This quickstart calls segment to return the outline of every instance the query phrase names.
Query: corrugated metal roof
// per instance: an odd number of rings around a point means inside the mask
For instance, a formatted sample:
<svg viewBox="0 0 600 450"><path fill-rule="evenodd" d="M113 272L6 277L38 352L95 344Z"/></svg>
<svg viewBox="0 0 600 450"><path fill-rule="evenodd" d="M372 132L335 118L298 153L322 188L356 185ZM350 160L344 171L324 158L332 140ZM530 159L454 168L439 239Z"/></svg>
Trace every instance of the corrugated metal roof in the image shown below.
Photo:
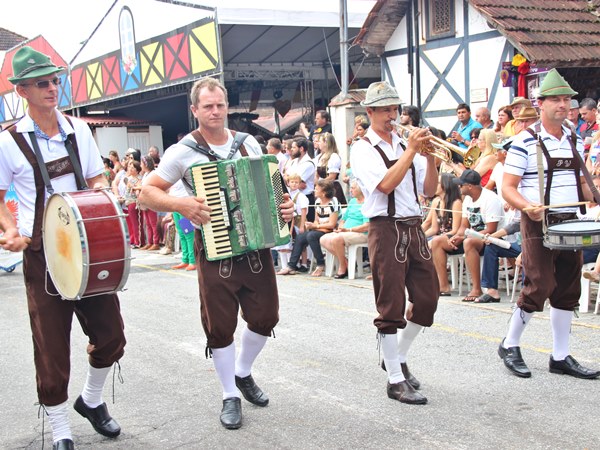
<svg viewBox="0 0 600 450"><path fill-rule="evenodd" d="M535 62L538 66L553 67L600 67L600 0L589 1L585 0L524 0L499 2L495 0L469 0L470 4L487 19L491 26L497 29L529 60Z"/></svg>
<svg viewBox="0 0 600 450"><path fill-rule="evenodd" d="M86 122L89 126L94 127L111 127L134 126L140 126L159 125L159 123L153 121L133 119L125 117L112 117L101 115L93 115L91 116L84 116L78 117L82 120Z"/></svg>

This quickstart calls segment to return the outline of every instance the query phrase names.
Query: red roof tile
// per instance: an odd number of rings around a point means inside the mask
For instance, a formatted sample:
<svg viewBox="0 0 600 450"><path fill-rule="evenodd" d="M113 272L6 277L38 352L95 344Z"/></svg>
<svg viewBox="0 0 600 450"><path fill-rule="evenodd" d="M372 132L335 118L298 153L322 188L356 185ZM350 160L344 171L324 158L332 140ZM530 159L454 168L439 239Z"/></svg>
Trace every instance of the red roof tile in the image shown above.
<svg viewBox="0 0 600 450"><path fill-rule="evenodd" d="M520 0L500 2L496 0L469 0L470 4L487 19L491 26L496 28L525 56L539 66L554 67L600 67L600 0L589 1L585 0Z"/></svg>

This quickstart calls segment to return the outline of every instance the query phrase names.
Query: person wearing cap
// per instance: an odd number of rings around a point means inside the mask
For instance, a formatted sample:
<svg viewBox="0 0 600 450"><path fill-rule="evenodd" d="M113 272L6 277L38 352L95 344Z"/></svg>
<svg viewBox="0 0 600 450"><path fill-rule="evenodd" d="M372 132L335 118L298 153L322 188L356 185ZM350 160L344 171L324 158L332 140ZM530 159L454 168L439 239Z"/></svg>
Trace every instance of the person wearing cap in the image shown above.
<svg viewBox="0 0 600 450"><path fill-rule="evenodd" d="M451 137L460 148L467 149L471 143L471 130L478 128L482 128L482 125L471 117L471 111L469 105L462 103L457 106L456 110L458 121L458 126L457 130L451 132ZM453 153L453 158L457 155ZM457 162L462 162L462 160Z"/></svg>
<svg viewBox="0 0 600 450"><path fill-rule="evenodd" d="M556 206L592 200L592 194L581 173L580 160L583 156L583 144L581 139L564 124L570 105L571 97L577 94L555 68L547 73L540 87L537 100L540 110L540 120L515 137L507 155L502 190L503 196L510 205L522 212L521 225L524 277L524 286L520 293L516 308L509 323L508 332L498 348L498 354L510 372L517 376L525 378L531 377L531 372L524 361L520 348L521 336L535 312L542 312L547 298L550 303L550 319L553 336L552 352L549 361L549 372L588 379L598 378L600 371L583 367L569 353L569 339L573 315L580 299L582 259L581 251L551 249L544 246L544 220L549 225L576 218L576 207ZM540 151L544 169L543 177L544 183L540 190L538 174L538 155Z"/></svg>
<svg viewBox="0 0 600 450"><path fill-rule="evenodd" d="M585 122L580 116L580 105L577 99L571 99L570 109L567 115L567 119L571 122L576 129L577 134L581 137L581 128Z"/></svg>
<svg viewBox="0 0 600 450"><path fill-rule="evenodd" d="M507 153L513 140L514 136L506 138L500 143L493 143L492 145L496 150L495 156L497 161L492 171L492 173L487 184L486 184L485 188L496 192L503 206L505 212L511 207L506 202L502 196L502 183L504 171L504 165Z"/></svg>
<svg viewBox="0 0 600 450"><path fill-rule="evenodd" d="M502 134L506 137L513 136L517 133L514 128L516 123L516 119L514 117L520 113L521 109L528 107L532 107L531 101L523 97L515 97L513 101L509 106L511 110L513 118L506 125Z"/></svg>
<svg viewBox="0 0 600 450"><path fill-rule="evenodd" d="M485 244L483 240L477 237L467 237L465 233L468 228L485 235L496 232L504 217L502 205L499 198L493 191L481 187L481 176L476 170L468 169L463 171L460 177L454 180L461 188L461 193L463 197L463 205L461 225L455 235L450 234L437 236L431 241L431 245L434 263L440 286L441 295L450 296L450 288L446 268L448 254L464 254L467 267L472 279L472 289L463 299L464 302L474 302L482 293L480 279L480 258L483 254Z"/></svg>
<svg viewBox="0 0 600 450"><path fill-rule="evenodd" d="M64 301L48 292L56 292L51 279L46 276L46 266L41 229L45 203L51 192L74 192L85 182L92 189L109 187L104 175L101 156L87 124L76 118L68 118L57 110L58 98L64 67L57 67L49 57L25 45L15 53L12 62L13 76L8 79L15 87L17 94L27 102L28 108L25 116L0 135L0 228L4 233L5 242L0 246L9 251L23 251L25 284L33 338L38 400L48 414L53 434L53 449L68 449L74 446L70 427L67 402L70 377L70 335L72 319L75 312L89 341L87 378L81 394L73 405L77 412L89 420L97 432L108 437L117 437L121 430L116 421L112 419L102 398L102 390L112 365L123 356L126 343L118 296L114 294L106 294L75 301ZM20 201L20 220L17 228L4 202L6 191L13 183ZM68 138L78 158L70 158L65 144ZM39 170L41 163L46 170Z"/></svg>
<svg viewBox="0 0 600 450"><path fill-rule="evenodd" d="M431 198L437 189L438 177L434 157L430 155L423 156L418 153L430 139L429 130L417 127L410 131L405 148L390 121L396 121L401 101L395 89L385 81L370 84L361 106L365 106L371 125L364 137L353 145L351 156L351 165L359 185L365 196L362 212L370 220L368 244L378 316L374 320L383 354L382 368L386 368L388 377L387 394L389 398L411 404L424 404L428 399L417 391L420 386L419 381L411 374L407 364L407 354L414 340L421 330L432 325L439 295L438 283L425 236L421 228L422 214L418 199L419 193ZM405 288L413 305L412 313L405 317L406 296Z"/></svg>

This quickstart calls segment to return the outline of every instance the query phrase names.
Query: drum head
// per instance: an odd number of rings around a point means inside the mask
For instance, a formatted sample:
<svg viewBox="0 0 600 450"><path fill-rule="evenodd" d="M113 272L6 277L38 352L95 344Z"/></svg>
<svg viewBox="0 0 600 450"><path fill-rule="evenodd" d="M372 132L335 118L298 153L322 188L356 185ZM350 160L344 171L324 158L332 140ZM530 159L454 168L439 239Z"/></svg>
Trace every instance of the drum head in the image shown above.
<svg viewBox="0 0 600 450"><path fill-rule="evenodd" d="M82 295L83 275L83 260L84 236L81 235L77 220L81 218L76 216L76 207L70 203L68 194L56 194L51 196L47 204L44 215L43 232L44 248L48 271L57 290L64 298L75 299Z"/></svg>

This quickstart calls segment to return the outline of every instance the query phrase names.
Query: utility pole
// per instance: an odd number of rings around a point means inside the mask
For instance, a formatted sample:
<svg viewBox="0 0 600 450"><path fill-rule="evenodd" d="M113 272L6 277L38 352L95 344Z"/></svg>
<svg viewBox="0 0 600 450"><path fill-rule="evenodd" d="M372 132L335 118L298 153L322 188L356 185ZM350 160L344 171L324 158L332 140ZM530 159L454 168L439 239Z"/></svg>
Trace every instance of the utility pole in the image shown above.
<svg viewBox="0 0 600 450"><path fill-rule="evenodd" d="M340 60L341 92L344 97L348 94L349 77L348 56L348 23L347 0L340 0Z"/></svg>

